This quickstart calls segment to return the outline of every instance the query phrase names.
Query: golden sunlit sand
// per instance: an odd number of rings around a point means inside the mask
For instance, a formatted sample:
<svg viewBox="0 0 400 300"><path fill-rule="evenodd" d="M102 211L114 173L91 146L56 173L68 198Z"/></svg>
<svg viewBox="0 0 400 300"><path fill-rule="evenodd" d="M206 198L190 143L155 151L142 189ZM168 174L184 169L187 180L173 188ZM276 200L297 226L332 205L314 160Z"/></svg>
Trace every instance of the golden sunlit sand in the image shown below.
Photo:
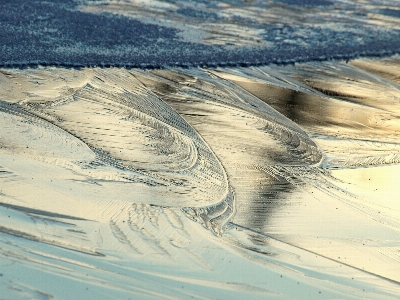
<svg viewBox="0 0 400 300"><path fill-rule="evenodd" d="M70 68L0 69L0 289L5 292L5 299L60 298L110 299L147 298L295 298L396 299L400 291L400 187L397 183L400 173L400 115L399 56L384 59L319 62L282 66L143 70L116 68Z"/></svg>

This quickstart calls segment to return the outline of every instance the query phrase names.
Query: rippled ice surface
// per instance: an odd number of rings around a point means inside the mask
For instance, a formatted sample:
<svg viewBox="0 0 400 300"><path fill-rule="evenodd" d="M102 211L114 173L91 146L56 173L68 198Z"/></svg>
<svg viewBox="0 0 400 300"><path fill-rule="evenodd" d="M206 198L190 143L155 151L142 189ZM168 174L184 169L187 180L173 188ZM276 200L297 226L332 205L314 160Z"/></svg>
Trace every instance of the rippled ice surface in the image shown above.
<svg viewBox="0 0 400 300"><path fill-rule="evenodd" d="M398 184L400 155L400 58L394 57L380 60L357 60L348 64L340 62L308 63L296 65L240 68L139 70L86 68L77 70L56 68L0 69L0 289L3 299L59 299L198 298L341 298L396 299L400 292L400 189Z"/></svg>

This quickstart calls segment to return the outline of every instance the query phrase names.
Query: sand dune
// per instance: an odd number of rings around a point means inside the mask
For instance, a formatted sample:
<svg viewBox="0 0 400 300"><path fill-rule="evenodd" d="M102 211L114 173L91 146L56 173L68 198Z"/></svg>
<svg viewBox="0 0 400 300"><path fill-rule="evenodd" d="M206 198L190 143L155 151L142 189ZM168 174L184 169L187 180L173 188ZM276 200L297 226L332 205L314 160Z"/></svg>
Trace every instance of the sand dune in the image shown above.
<svg viewBox="0 0 400 300"><path fill-rule="evenodd" d="M387 59L298 64L284 67L278 66L239 68L171 68L155 70L112 68L86 68L78 69L48 68L0 70L1 89L0 94L0 289L3 299L40 299L191 298L297 298L396 299L400 290L400 214L398 178L400 157L400 98L397 76L393 71L399 68L399 57Z"/></svg>

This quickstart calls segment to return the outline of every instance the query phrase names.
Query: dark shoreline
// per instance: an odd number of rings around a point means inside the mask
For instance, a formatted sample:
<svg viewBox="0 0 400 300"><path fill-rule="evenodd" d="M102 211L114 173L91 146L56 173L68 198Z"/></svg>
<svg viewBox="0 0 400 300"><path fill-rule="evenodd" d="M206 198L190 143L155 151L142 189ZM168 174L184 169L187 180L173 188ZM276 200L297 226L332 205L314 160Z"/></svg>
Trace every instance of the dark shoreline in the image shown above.
<svg viewBox="0 0 400 300"><path fill-rule="evenodd" d="M159 65L148 63L92 63L86 64L67 62L46 62L42 61L16 62L0 62L0 68L9 69L26 69L44 67L56 67L76 69L89 68L118 68L151 70L156 69L164 69L173 67L180 68L202 67L203 68L232 67L255 67L273 65L283 66L288 65L294 65L298 63L333 61L344 61L347 63L352 60L374 58L379 59L388 58L400 54L400 49L396 50L367 51L363 52L354 52L350 54L338 54L329 56L303 57L288 59L273 59L260 62L239 61L203 62L179 62Z"/></svg>

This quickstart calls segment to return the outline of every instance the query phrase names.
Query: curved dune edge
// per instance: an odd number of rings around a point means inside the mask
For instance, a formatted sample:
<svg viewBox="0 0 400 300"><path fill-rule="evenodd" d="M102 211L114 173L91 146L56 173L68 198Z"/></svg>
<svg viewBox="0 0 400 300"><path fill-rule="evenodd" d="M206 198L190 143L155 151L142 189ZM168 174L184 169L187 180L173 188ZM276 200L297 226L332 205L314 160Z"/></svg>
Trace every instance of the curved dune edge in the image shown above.
<svg viewBox="0 0 400 300"><path fill-rule="evenodd" d="M48 122L46 126L62 132L65 137L69 135L79 143L84 143L93 153L91 159L84 159L78 155L74 157L75 169L82 168L80 172L87 173L86 169L91 169L91 180L104 181L105 186L112 184L112 180L102 175L102 168L114 168L113 175L116 184L130 182L137 188L132 188L130 197L132 202L151 203L155 205L194 206L209 205L220 201L228 194L228 181L220 163L211 150L190 126L166 104L144 89L139 82L127 72L122 70L103 70L76 72L71 70L67 76L73 79L77 72L84 82L78 88L64 86L57 90L57 83L53 91L44 90L45 93L52 93L56 96L41 95L41 90L32 87L33 96L9 106L27 112L26 116L35 115L36 119L30 117L31 121L40 124ZM53 78L55 70L29 71L25 76L38 78L42 81L50 80L59 82L61 78ZM146 195L150 186L152 191L160 190L162 198ZM100 170L96 178L96 163ZM46 161L46 153L41 154L42 159ZM144 186L144 192L140 192L140 186Z"/></svg>

